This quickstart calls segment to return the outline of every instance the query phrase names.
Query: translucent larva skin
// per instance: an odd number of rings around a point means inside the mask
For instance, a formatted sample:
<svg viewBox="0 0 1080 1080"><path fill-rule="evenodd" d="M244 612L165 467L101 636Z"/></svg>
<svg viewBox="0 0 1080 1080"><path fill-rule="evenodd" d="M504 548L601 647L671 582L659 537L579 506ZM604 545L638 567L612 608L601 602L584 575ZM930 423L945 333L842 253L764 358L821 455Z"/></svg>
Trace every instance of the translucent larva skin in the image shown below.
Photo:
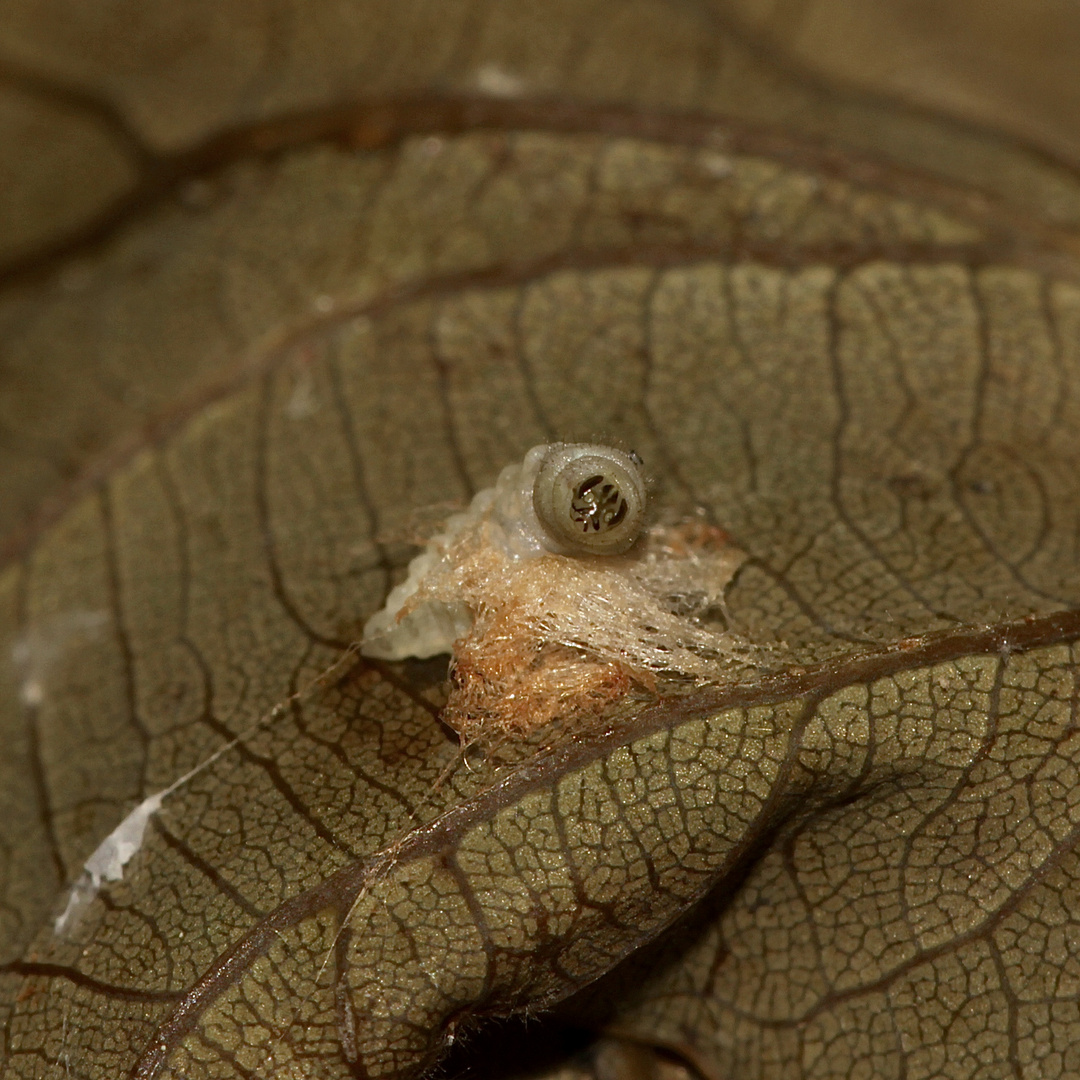
<svg viewBox="0 0 1080 1080"><path fill-rule="evenodd" d="M645 526L646 486L639 463L623 452L603 445L554 443L532 447L521 462L504 467L494 486L478 492L465 512L451 516L443 529L410 564L407 579L389 593L385 606L365 624L361 646L363 654L385 660L428 657L451 651L451 645L471 627L472 616L465 605L433 599L413 606L410 602L424 585L452 573L453 549L469 536L499 549L511 560L532 559L547 554L574 555L622 554L634 544ZM620 492L627 508L616 529L577 529L571 505L577 484L569 482L566 475L581 472L585 463L584 477L614 474L621 482Z"/></svg>

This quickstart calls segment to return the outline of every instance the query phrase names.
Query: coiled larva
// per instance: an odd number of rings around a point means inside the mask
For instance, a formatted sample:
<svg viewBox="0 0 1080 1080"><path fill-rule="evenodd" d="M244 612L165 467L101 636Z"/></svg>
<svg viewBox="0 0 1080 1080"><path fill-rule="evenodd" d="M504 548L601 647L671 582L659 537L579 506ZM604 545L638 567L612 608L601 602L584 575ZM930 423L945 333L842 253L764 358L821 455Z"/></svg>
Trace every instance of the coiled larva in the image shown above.
<svg viewBox="0 0 1080 1080"><path fill-rule="evenodd" d="M489 731L528 731L557 717L596 715L635 687L655 688L661 680L696 682L755 664L756 650L735 634L710 628L698 620L724 604L724 590L745 558L722 530L697 519L646 529L647 488L639 458L603 445L558 443L533 447L521 462L503 468L495 485L476 494L467 510L449 517L444 528L410 564L407 579L390 592L385 606L366 623L360 650L366 655L390 661L453 652L454 687L442 718L468 741Z"/></svg>
<svg viewBox="0 0 1080 1080"><path fill-rule="evenodd" d="M625 553L640 536L644 525L647 495L640 458L609 447L585 444L553 444L541 459L532 490L532 506L547 536L549 549L561 554L613 555Z"/></svg>

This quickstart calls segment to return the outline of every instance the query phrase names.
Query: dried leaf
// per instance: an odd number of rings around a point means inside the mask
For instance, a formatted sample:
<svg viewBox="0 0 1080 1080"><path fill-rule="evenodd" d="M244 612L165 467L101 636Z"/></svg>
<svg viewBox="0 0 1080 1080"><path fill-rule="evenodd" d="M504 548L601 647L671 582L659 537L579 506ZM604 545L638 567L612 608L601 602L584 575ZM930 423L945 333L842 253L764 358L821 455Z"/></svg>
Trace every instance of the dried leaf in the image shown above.
<svg viewBox="0 0 1080 1080"><path fill-rule="evenodd" d="M276 38L260 7L109 8L20 0L1 31L7 53L143 155L126 208L76 198L0 292L5 568L0 574L0 809L0 1000L5 1076L418 1076L480 1021L571 1004L575 1016L637 1045L664 1047L710 1078L1069 1074L1078 1038L1076 855L1080 309L1075 237L1080 187L1067 170L987 134L825 92L773 67L695 7L574 3L531 24L515 6L313 5L303 25ZM667 520L696 513L746 554L724 596L730 626L780 659L774 667L655 700L627 697L583 730L571 724L462 751L437 718L446 693L431 665L358 660L353 644L415 550L401 541L424 506L464 502L538 441L602 439L633 447L649 464ZM754 127L780 124L875 151L880 163ZM649 1066L608 1046L596 1072ZM177 31L195 28L199 47L176 49Z"/></svg>

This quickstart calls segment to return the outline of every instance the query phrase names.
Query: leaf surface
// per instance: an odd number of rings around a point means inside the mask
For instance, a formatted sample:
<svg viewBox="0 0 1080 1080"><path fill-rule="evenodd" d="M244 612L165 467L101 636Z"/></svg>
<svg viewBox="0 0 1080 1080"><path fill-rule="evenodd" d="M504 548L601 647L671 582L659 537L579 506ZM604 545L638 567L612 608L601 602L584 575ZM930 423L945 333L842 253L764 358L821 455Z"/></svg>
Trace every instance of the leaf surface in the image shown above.
<svg viewBox="0 0 1080 1080"><path fill-rule="evenodd" d="M696 89L650 44L656 79L627 90L611 74L649 13L622 17L562 83L573 108L541 97L538 60L521 61L519 101L436 100L344 112L256 157L265 117L318 102L292 96L288 64L274 93L209 81L202 96L154 97L157 73L81 68L26 15L7 32L26 60L119 95L131 126L162 153L256 118L229 162L201 172L186 201L152 200L45 278L17 277L0 299L11 359L6 428L12 489L27 504L58 491L56 460L111 445L45 528L16 543L0 582L3 847L0 980L6 1076L418 1076L480 1019L540 1010L570 999L598 1027L679 1053L705 1076L1050 1075L1072 1067L1075 807L1080 300L1065 199L1038 221L940 182L709 117L736 61L702 60ZM573 725L464 756L436 719L443 692L437 665L365 663L349 648L413 551L418 509L459 505L537 441L598 439L634 447L648 463L663 511L702 512L750 555L726 594L731 623L774 657L758 677L670 699L630 701L593 729ZM1065 172L969 132L983 153L1013 160L1030 203L1041 181L1077 194ZM775 92L773 120L795 101L838 136L842 107L803 88ZM329 60L327 99L376 91L337 71ZM432 76L415 70L379 92L430 94ZM930 168L931 150L898 149L896 125L878 136L906 161ZM494 86L490 56L446 61ZM509 38L496 9L485 16L494 56Z"/></svg>

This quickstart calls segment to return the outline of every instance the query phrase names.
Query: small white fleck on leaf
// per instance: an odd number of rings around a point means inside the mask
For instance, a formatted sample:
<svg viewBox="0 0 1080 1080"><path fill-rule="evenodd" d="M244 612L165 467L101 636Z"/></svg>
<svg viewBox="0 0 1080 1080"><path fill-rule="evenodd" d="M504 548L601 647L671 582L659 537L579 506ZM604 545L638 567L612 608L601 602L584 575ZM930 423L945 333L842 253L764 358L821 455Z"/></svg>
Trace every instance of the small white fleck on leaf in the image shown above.
<svg viewBox="0 0 1080 1080"><path fill-rule="evenodd" d="M495 64L485 64L476 72L476 84L480 91L492 96L508 98L519 97L525 93L526 87L524 82L521 78L506 71Z"/></svg>

